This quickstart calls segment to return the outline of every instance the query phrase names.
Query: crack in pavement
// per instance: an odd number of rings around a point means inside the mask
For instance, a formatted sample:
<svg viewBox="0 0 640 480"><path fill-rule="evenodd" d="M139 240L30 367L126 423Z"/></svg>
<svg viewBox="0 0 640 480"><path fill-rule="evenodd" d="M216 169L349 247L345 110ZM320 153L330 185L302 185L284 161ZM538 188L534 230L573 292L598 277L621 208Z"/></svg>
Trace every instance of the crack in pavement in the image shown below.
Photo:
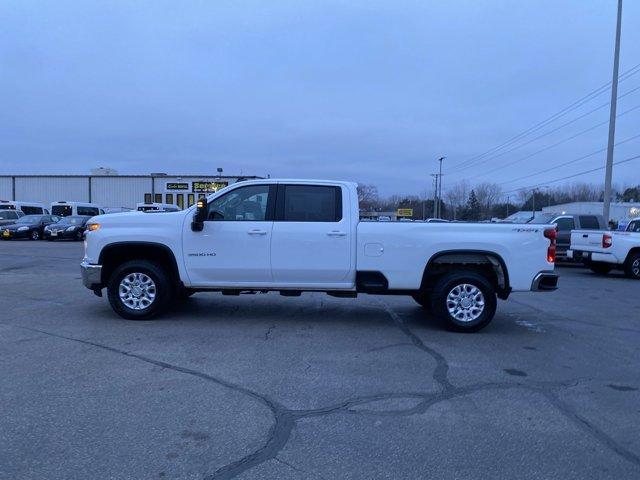
<svg viewBox="0 0 640 480"><path fill-rule="evenodd" d="M567 403L561 400L550 388L566 387L570 381L556 382L540 382L527 384L516 382L486 382L459 387L452 384L448 378L449 366L445 356L426 344L409 328L395 311L386 303L379 301L385 311L399 330L410 340L412 345L429 355L437 363L431 376L440 389L436 392L390 392L356 397L331 405L313 409L289 409L267 396L250 389L196 370L175 365L131 352L95 342L22 326L14 327L88 345L212 382L221 386L246 395L267 406L274 418L274 423L270 429L262 446L251 453L235 461L218 468L214 473L203 476L207 480L221 480L233 478L267 461L274 459L282 463L286 463L277 457L289 440L297 421L307 418L324 416L340 412L353 415L402 416L422 414L438 403L477 392L490 390L523 389L542 394L566 418L601 444L635 465L640 467L640 457L617 443L614 439L589 422ZM408 408L393 410L380 410L354 409L355 407L385 400L405 400L418 398L418 403Z"/></svg>

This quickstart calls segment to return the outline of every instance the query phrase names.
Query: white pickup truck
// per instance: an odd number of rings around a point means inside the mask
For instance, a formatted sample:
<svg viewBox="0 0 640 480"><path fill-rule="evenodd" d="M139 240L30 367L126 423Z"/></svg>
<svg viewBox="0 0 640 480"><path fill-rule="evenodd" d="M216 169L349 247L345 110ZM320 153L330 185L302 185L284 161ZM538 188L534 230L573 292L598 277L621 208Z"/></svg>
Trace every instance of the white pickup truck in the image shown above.
<svg viewBox="0 0 640 480"><path fill-rule="evenodd" d="M201 291L216 291L226 295L274 291L286 296L297 296L306 291L318 291L340 297L355 297L358 293L410 295L421 305L446 321L451 328L462 331L475 331L487 325L495 315L496 297L506 299L512 291L536 291L555 290L558 276L554 273L555 229L552 225L537 225L399 222L360 222L356 184L347 182L269 179L235 183L201 200L188 210L152 215L136 212L93 217L88 224L82 268L83 283L100 297L105 287L112 309L126 319L148 319L161 312L172 302Z"/></svg>
<svg viewBox="0 0 640 480"><path fill-rule="evenodd" d="M629 223L625 231L577 230L571 231L571 243L570 248L567 252L567 258L582 262L598 274L604 275L615 269L622 269L628 278L640 279L640 219L635 219Z"/></svg>

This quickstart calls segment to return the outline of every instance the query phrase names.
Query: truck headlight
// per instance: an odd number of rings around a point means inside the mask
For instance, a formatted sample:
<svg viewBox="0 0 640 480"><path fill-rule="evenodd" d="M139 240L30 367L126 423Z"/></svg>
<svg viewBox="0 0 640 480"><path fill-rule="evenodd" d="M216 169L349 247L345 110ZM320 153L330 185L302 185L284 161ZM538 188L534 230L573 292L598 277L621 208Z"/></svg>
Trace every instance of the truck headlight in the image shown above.
<svg viewBox="0 0 640 480"><path fill-rule="evenodd" d="M98 223L91 223L87 224L87 231L95 231L99 229L100 228L100 224Z"/></svg>

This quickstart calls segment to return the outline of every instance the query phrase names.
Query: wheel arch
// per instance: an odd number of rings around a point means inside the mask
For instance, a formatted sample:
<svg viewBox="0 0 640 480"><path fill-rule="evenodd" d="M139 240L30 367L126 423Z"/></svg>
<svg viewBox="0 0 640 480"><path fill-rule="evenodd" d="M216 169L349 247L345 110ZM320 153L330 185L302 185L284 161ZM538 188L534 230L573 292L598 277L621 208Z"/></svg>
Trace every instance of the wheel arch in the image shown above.
<svg viewBox="0 0 640 480"><path fill-rule="evenodd" d="M633 247L628 252L624 262L625 264L630 260L632 256L638 253L640 253L640 247Z"/></svg>
<svg viewBox="0 0 640 480"><path fill-rule="evenodd" d="M504 260L498 253L484 250L460 249L453 249L439 252L435 254L430 258L425 267L421 283L421 290L427 290L432 287L435 282L441 275L451 270L453 266L458 266L462 265L469 269L475 270L487 277L493 284L499 298L506 299L509 295L511 291L509 280L509 273Z"/></svg>
<svg viewBox="0 0 640 480"><path fill-rule="evenodd" d="M98 263L102 265L101 280L102 284L106 285L112 273L118 266L125 262L136 259L153 261L159 264L162 268L166 270L173 282L180 282L180 276L176 257L173 251L166 245L154 242L138 241L126 241L110 243L103 247L100 253Z"/></svg>

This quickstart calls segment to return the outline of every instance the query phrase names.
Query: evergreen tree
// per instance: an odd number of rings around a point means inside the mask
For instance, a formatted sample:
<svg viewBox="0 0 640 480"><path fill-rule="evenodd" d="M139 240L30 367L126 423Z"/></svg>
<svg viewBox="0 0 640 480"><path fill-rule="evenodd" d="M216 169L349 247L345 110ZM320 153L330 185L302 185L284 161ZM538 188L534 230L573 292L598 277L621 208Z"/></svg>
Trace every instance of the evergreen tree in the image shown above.
<svg viewBox="0 0 640 480"><path fill-rule="evenodd" d="M481 206L478 200L476 195L475 190L472 189L469 195L468 201L467 202L465 214L466 220L475 221L480 220L481 210Z"/></svg>

